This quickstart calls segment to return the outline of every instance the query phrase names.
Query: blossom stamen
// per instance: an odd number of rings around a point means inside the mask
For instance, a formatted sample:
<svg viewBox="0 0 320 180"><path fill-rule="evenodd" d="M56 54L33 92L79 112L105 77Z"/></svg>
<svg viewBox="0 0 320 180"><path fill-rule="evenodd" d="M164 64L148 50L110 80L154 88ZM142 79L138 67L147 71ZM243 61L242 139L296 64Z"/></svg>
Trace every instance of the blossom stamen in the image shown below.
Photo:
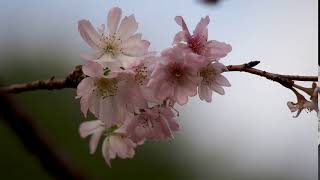
<svg viewBox="0 0 320 180"><path fill-rule="evenodd" d="M143 66L138 66L135 70L136 74L135 77L135 81L136 81L138 85L144 85L148 74L147 67Z"/></svg>
<svg viewBox="0 0 320 180"><path fill-rule="evenodd" d="M123 51L121 47L120 48L121 40L119 37L118 39L115 33L107 36L103 34L102 35L101 41L103 42L102 48L105 54L108 54L114 57L118 55L123 53Z"/></svg>
<svg viewBox="0 0 320 180"><path fill-rule="evenodd" d="M216 74L213 69L203 68L205 69L200 70L200 75L203 79L203 83L204 82L208 84L211 82L215 74Z"/></svg>
<svg viewBox="0 0 320 180"><path fill-rule="evenodd" d="M117 83L118 82L114 79L101 78L96 81L96 85L99 95L103 97L104 98L111 96L115 96L117 93L118 88Z"/></svg>

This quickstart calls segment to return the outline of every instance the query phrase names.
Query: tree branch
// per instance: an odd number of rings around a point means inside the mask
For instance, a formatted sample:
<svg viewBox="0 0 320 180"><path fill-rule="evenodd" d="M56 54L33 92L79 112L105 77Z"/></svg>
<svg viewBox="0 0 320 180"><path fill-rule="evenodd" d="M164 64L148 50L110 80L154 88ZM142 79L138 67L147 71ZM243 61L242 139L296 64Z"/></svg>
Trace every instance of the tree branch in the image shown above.
<svg viewBox="0 0 320 180"><path fill-rule="evenodd" d="M0 92L11 93L18 93L37 90L53 90L67 88L76 88L80 81L86 76L82 72L81 67L83 66L78 65L73 72L68 75L65 79L56 79L53 77L47 80L40 80L27 83L17 84L1 88L0 87ZM244 72L264 77L270 80L277 82L286 87L291 87L294 83L294 81L318 81L318 76L310 76L288 75L284 75L268 72L254 68L254 67L260 63L259 61L251 61L251 62L239 65L231 65L227 66L227 72L234 72L232 71Z"/></svg>
<svg viewBox="0 0 320 180"><path fill-rule="evenodd" d="M15 134L19 139L25 148L31 153L37 157L40 163L45 170L56 179L87 179L87 174L83 173L83 169L79 169L79 167L63 152L59 149L57 147L48 137L45 132L40 130L40 129L32 119L25 112L21 111L13 101L7 94L0 93L0 117L5 123Z"/></svg>
<svg viewBox="0 0 320 180"><path fill-rule="evenodd" d="M318 77L316 76L309 76L289 75L285 75L277 74L261 70L255 68L253 68L261 62L259 61L251 61L251 62L240 65L231 65L227 66L227 70L228 69L226 72L238 71L239 72L245 72L263 77L270 80L277 82L284 86L288 88L291 88L294 83L294 81L318 81Z"/></svg>
<svg viewBox="0 0 320 180"><path fill-rule="evenodd" d="M80 82L85 76L82 72L82 67L83 66L80 65L76 66L75 70L70 73L65 79L55 79L55 77L53 77L47 80L40 80L34 81L27 83L16 84L1 88L0 87L0 92L9 93L18 93L30 91L39 90L54 90L66 88L76 88L77 86Z"/></svg>

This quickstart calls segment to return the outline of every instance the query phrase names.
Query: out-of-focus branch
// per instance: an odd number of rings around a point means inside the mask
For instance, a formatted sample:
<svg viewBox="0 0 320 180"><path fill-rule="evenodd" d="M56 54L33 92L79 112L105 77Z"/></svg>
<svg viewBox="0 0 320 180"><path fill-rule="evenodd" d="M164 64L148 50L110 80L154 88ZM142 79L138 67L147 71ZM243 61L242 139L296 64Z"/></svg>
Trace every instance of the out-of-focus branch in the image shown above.
<svg viewBox="0 0 320 180"><path fill-rule="evenodd" d="M19 93L28 91L41 90L51 90L67 88L76 88L79 83L85 76L82 72L80 65L75 68L75 70L64 79L57 79L53 78L46 80L35 81L27 83L17 84L1 88L0 87L0 92L11 93ZM310 76L288 75L283 75L269 72L253 68L261 62L257 61L251 61L251 62L239 65L231 65L227 66L228 72L238 71L239 72L244 72L260 76L279 83L286 87L290 87L295 83L292 81L318 81L318 76Z"/></svg>
<svg viewBox="0 0 320 180"><path fill-rule="evenodd" d="M33 121L28 115L21 111L8 95L0 93L0 117L5 123L16 135L28 151L33 154L38 158L41 164L46 171L56 179L85 179L83 172L77 168L76 164L73 163L57 149L57 148L40 129L36 127L35 123Z"/></svg>

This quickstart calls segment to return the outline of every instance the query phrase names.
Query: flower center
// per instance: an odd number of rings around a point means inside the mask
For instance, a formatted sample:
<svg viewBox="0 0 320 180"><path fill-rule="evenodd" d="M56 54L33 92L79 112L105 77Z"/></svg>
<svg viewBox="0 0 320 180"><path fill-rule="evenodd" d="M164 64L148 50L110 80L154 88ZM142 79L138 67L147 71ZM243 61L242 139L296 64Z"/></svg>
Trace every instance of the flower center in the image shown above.
<svg viewBox="0 0 320 180"><path fill-rule="evenodd" d="M175 75L177 78L181 77L182 73L180 71L176 71L175 74Z"/></svg>
<svg viewBox="0 0 320 180"><path fill-rule="evenodd" d="M117 93L118 88L117 83L118 82L114 79L101 78L97 80L95 85L96 85L99 95L103 97L103 98L111 96L115 96Z"/></svg>
<svg viewBox="0 0 320 180"><path fill-rule="evenodd" d="M146 79L148 74L147 75L148 70L147 72L147 67L146 67L142 65L142 66L137 67L135 70L136 74L135 76L135 80L138 84L139 85L144 85Z"/></svg>
<svg viewBox="0 0 320 180"><path fill-rule="evenodd" d="M140 125L144 128L153 128L153 124L151 120L147 117L143 117L140 121Z"/></svg>
<svg viewBox="0 0 320 180"><path fill-rule="evenodd" d="M117 38L116 34L111 34L113 35L107 35L109 36L102 35L102 39L103 45L102 43L102 48L104 52L104 53L108 54L112 56L116 56L123 53L121 46L120 48L121 39L119 38Z"/></svg>
<svg viewBox="0 0 320 180"><path fill-rule="evenodd" d="M200 75L203 79L203 82L206 82L208 84L212 81L215 75L215 73L213 69L205 68L201 70L200 71Z"/></svg>
<svg viewBox="0 0 320 180"><path fill-rule="evenodd" d="M176 79L180 79L183 75L183 71L179 65L175 64L171 67L171 72L172 76L176 78Z"/></svg>
<svg viewBox="0 0 320 180"><path fill-rule="evenodd" d="M203 51L205 47L206 39L205 41L204 37L200 36L202 37L192 37L190 41L188 43L189 48L191 48L193 52L197 54L201 54Z"/></svg>

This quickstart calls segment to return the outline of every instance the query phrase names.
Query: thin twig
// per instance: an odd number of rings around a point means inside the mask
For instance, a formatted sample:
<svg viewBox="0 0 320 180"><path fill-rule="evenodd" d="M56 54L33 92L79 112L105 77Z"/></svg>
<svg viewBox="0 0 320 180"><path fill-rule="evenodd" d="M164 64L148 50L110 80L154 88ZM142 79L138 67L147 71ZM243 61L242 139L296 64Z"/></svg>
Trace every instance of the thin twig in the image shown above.
<svg viewBox="0 0 320 180"><path fill-rule="evenodd" d="M75 70L68 75L65 79L55 79L55 77L53 77L47 80L41 80L33 81L28 83L14 84L6 87L0 88L0 92L11 93L18 93L30 91L39 90L54 90L66 88L76 88L77 86L84 77L84 76L81 69L81 65L77 66L76 66Z"/></svg>
<svg viewBox="0 0 320 180"><path fill-rule="evenodd" d="M75 70L64 79L58 79L52 78L48 80L33 81L28 83L16 84L10 86L4 87L0 89L1 92L12 93L19 93L28 91L39 90L51 90L67 88L76 88L80 81L85 77L81 69L81 64L75 68ZM256 75L260 76L279 83L286 87L291 87L295 81L318 81L318 76L309 76L289 75L285 75L277 74L253 68L261 62L257 61L251 61L251 62L239 65L231 65L227 66L228 72L236 71L241 72L245 72Z"/></svg>
<svg viewBox="0 0 320 180"><path fill-rule="evenodd" d="M231 72L233 71L244 72L260 76L279 83L284 86L287 87L291 87L294 83L294 81L318 81L318 77L316 76L309 76L289 75L285 75L277 74L261 70L255 68L253 67L257 65L261 62L257 61L251 61L251 62L240 65L231 65L227 66L228 71Z"/></svg>

